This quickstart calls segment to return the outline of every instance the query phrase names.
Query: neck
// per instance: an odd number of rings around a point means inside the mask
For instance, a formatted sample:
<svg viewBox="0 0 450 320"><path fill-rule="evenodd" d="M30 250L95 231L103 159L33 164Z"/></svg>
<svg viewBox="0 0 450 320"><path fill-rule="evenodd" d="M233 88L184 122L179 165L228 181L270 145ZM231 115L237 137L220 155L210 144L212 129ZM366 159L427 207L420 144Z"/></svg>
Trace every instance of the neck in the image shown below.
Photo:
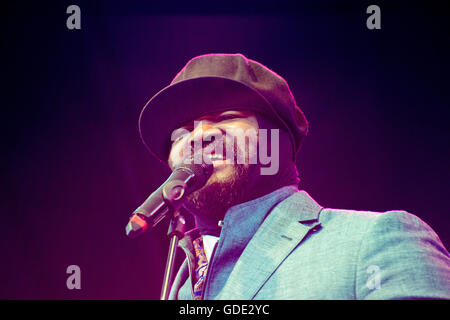
<svg viewBox="0 0 450 320"><path fill-rule="evenodd" d="M294 185L298 185L299 182L298 173L294 163L290 165L284 165L275 176L268 176L258 175L258 179L253 179L247 186L246 191L247 195L240 203L236 203L235 205L254 200L273 192L285 186ZM223 220L229 208L224 208L222 214L195 215L196 228L200 229L202 234L211 234L213 235L220 234L220 228L218 224L220 220ZM260 168L254 168L258 170Z"/></svg>

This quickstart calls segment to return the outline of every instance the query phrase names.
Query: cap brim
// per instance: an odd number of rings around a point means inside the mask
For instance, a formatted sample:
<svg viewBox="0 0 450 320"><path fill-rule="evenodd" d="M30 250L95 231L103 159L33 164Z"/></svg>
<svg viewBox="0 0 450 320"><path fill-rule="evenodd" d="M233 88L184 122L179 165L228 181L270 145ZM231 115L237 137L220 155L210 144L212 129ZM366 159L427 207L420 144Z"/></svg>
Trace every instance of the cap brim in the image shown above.
<svg viewBox="0 0 450 320"><path fill-rule="evenodd" d="M171 135L174 130L199 117L212 112L234 109L239 109L265 113L280 119L269 102L255 90L240 82L226 78L216 77L199 77L178 82L163 89L151 98L144 107L139 117L139 131L142 140L150 152L166 165L171 146Z"/></svg>

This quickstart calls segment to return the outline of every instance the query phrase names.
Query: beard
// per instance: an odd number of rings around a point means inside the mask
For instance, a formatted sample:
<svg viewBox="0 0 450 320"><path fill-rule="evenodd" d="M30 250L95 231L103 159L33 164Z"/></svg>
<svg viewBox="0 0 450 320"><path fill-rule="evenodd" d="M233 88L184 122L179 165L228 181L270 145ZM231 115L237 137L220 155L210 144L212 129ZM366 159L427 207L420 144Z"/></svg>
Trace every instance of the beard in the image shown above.
<svg viewBox="0 0 450 320"><path fill-rule="evenodd" d="M209 221L216 224L218 220L222 220L227 210L233 206L246 201L247 189L249 185L251 169L248 164L230 164L217 167L205 186L190 195L186 200L184 207L198 220Z"/></svg>
<svg viewBox="0 0 450 320"><path fill-rule="evenodd" d="M204 186L187 197L183 207L194 216L197 222L200 221L207 224L213 224L217 225L217 221L223 220L226 212L230 207L246 201L248 194L248 190L254 165L250 165L248 159L249 148L235 144L233 139L228 139L232 146L233 152L230 156L232 160L232 164L222 164L214 167L213 173ZM222 144L222 152L227 151L227 138L225 134L220 138L211 144ZM244 155L245 160L243 164L238 163L238 155ZM226 157L226 152L222 154Z"/></svg>

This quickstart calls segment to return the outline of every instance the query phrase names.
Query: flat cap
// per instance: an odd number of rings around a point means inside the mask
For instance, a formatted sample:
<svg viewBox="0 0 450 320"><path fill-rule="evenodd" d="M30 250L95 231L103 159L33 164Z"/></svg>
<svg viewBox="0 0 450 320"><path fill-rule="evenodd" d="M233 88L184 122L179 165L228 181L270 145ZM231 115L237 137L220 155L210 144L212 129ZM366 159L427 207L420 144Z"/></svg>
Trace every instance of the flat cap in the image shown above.
<svg viewBox="0 0 450 320"><path fill-rule="evenodd" d="M166 163L170 152L172 132L181 126L199 117L209 113L234 109L242 109L261 113L277 122L288 131L292 144L294 157L298 151L308 130L308 123L302 110L298 107L286 81L272 70L253 60L247 58L241 54L208 54L195 57L189 61L168 86L157 93L146 103L139 117L139 131L142 140L150 152L162 162Z"/></svg>

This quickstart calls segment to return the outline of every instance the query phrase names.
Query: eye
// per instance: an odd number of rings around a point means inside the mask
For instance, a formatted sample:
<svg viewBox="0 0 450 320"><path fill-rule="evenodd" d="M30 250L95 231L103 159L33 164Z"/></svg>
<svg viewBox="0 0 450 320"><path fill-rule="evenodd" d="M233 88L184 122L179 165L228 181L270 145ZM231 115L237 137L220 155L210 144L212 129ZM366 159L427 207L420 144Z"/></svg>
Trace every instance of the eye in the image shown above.
<svg viewBox="0 0 450 320"><path fill-rule="evenodd" d="M220 115L218 120L222 121L229 120L237 118L241 117L240 116L240 115L232 113L227 113L229 114Z"/></svg>
<svg viewBox="0 0 450 320"><path fill-rule="evenodd" d="M185 135L182 135L178 137L173 141L172 140L172 144L175 144L183 139Z"/></svg>
<svg viewBox="0 0 450 320"><path fill-rule="evenodd" d="M178 129L178 133L176 130L172 136L171 140L173 145L177 143L182 140L189 135L190 135L190 131L186 129L182 128L184 129Z"/></svg>
<svg viewBox="0 0 450 320"><path fill-rule="evenodd" d="M187 134L183 134L181 135L175 139L174 143L178 142L182 140L190 135L190 133L185 133Z"/></svg>

